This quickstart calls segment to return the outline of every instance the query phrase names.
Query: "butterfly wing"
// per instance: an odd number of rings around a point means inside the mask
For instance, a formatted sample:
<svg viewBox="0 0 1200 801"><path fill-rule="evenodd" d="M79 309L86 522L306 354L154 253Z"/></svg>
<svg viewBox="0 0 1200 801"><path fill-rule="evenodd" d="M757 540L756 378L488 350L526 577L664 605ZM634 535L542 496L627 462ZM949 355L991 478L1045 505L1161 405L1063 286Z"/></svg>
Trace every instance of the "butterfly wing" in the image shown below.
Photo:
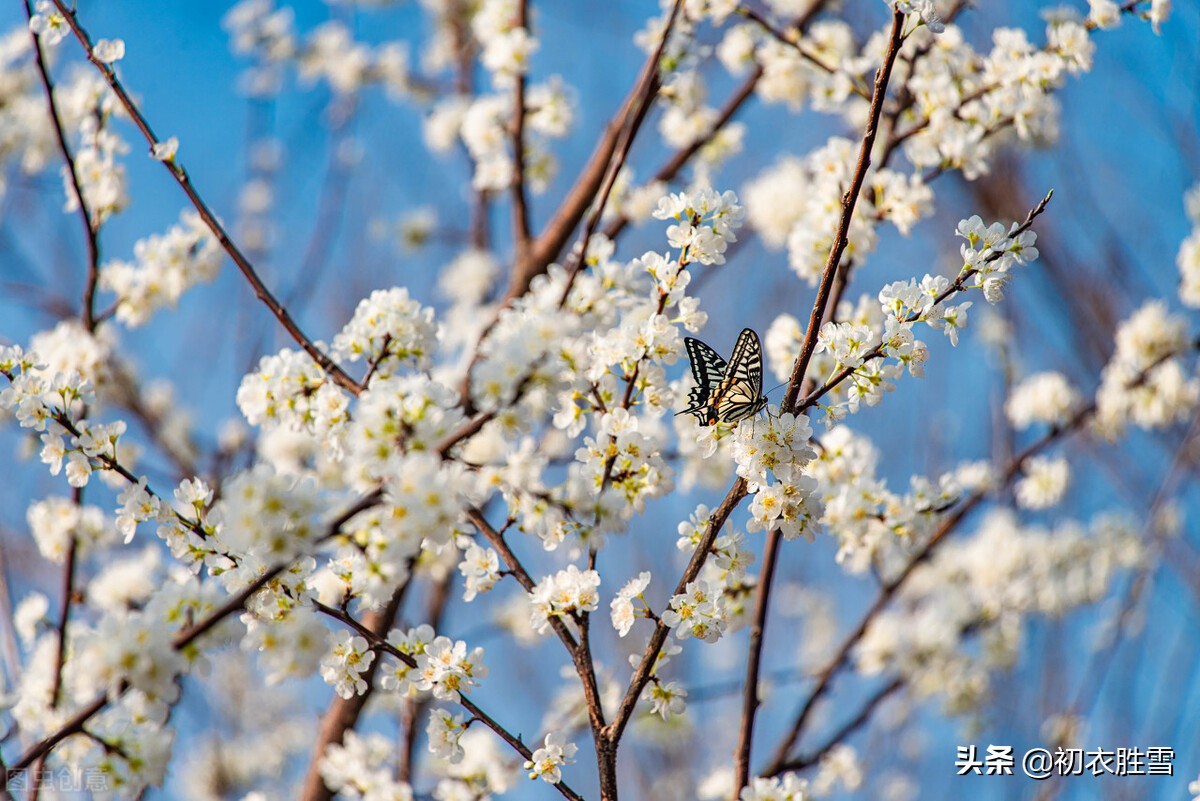
<svg viewBox="0 0 1200 801"><path fill-rule="evenodd" d="M740 334L729 363L720 383L712 394L709 420L719 420L729 424L758 413L767 403L762 391L762 351L759 337L752 329L746 328Z"/></svg>
<svg viewBox="0 0 1200 801"><path fill-rule="evenodd" d="M724 379L727 363L717 352L700 340L688 337L685 341L685 346L688 353L695 385L689 392L688 405L680 414L687 413L696 417L702 425L710 424L710 400L714 391Z"/></svg>

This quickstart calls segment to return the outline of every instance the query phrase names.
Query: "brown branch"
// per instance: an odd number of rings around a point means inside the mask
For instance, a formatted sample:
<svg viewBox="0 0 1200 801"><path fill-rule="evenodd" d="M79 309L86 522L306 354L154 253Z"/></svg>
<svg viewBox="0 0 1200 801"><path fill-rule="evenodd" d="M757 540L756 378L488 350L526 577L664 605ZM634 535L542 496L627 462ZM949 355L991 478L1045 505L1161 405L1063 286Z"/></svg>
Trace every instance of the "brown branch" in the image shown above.
<svg viewBox="0 0 1200 801"><path fill-rule="evenodd" d="M400 650L345 612L314 600L314 607L324 614L345 624L367 640L376 651L382 651L396 658L411 668L416 668L418 663L414 657ZM498 723L467 697L465 693L460 692L458 704L499 736L526 760L532 760L532 752L518 736L514 735ZM560 794L572 801L583 801L582 797L563 782L553 785Z"/></svg>
<svg viewBox="0 0 1200 801"><path fill-rule="evenodd" d="M484 425L495 417L495 412L483 412L468 420L456 430L447 436L435 446L436 453L444 457L455 446L464 440L469 438L480 431Z"/></svg>
<svg viewBox="0 0 1200 801"><path fill-rule="evenodd" d="M573 262L559 302L560 307L565 304L577 275L586 264L589 243L599 223L618 175L626 161L633 142L652 104L660 79L657 68L683 1L675 0L660 41L640 80L639 94L640 98L636 110L629 119L623 122L617 156L607 165L606 176L599 197L594 204L577 247Z"/></svg>
<svg viewBox="0 0 1200 801"><path fill-rule="evenodd" d="M72 532L69 541L62 581L62 597L60 613L56 628L58 640L56 649L55 664L50 697L50 706L53 710L59 706L66 650L66 641L71 607L74 600L74 588L78 551L78 536ZM74 501L77 506L80 502L82 497L81 487L74 490Z"/></svg>
<svg viewBox="0 0 1200 801"><path fill-rule="evenodd" d="M615 717L607 728L606 738L615 748L636 707L638 700L649 681L659 653L670 629L660 621L657 624ZM683 594L688 584L696 579L712 549L714 543L725 523L744 497L748 494L745 479L738 478L734 483L721 503L712 513L705 531L679 581L673 594Z"/></svg>
<svg viewBox="0 0 1200 801"><path fill-rule="evenodd" d="M19 759L6 769L6 785L12 782L29 766L46 755L62 741L76 734L82 733L85 723L107 705L108 699L107 694L102 694L84 707L59 728L28 749Z"/></svg>
<svg viewBox="0 0 1200 801"><path fill-rule="evenodd" d="M346 732L354 728L374 688L374 679L381 661L376 659L369 666L363 677L367 684L366 691L347 698L334 695L321 719L311 759L300 796L301 801L328 801L335 795L325 784L320 771L320 763L330 745L342 743ZM411 582L411 574L397 589L383 609L369 611L363 618L363 626L380 638L385 638L393 623Z"/></svg>
<svg viewBox="0 0 1200 801"><path fill-rule="evenodd" d="M758 691L764 635L768 610L770 593L782 538L780 530L776 529L769 533L764 551L763 565L757 593L754 619L750 629L748 653L739 736L734 756L734 799L738 797L748 782L750 769L749 765L754 722L757 710L761 702Z"/></svg>
<svg viewBox="0 0 1200 801"><path fill-rule="evenodd" d="M1015 456L1003 472L995 487L977 490L959 503L935 529L931 537L914 555L896 576L883 584L879 594L853 631L841 644L834 656L817 675L817 683L805 700L788 734L777 749L771 762L761 775L772 775L779 772L779 766L789 762L788 755L798 739L817 702L827 693L833 678L849 664L849 655L867 631L873 620L888 604L918 567L927 561L939 544L992 492L1005 488L1017 477L1026 461L1044 450L1066 435L1080 429L1096 412L1097 408L1094 402L1080 409L1066 422L1054 427ZM1144 368L1125 388L1132 389L1142 385L1158 366L1180 353L1166 353ZM1189 350L1200 350L1200 337L1189 344Z"/></svg>
<svg viewBox="0 0 1200 801"><path fill-rule="evenodd" d="M175 158L162 162L183 190L200 216L222 247L235 263L255 292L297 344L340 386L356 396L363 389L302 331L286 309L267 288L247 258L232 241L224 228L195 189L185 168ZM90 38L63 0L53 0L54 4L84 48L88 59L100 72L152 149L160 141L116 75L112 67L95 56Z"/></svg>
<svg viewBox="0 0 1200 801"><path fill-rule="evenodd" d="M906 680L902 677L897 677L879 690L864 703L857 714L840 727L828 740L809 755L792 760L779 766L779 770L769 775L774 775L789 771L801 771L819 763L822 758L869 722L872 716L881 703L905 686Z"/></svg>
<svg viewBox="0 0 1200 801"><path fill-rule="evenodd" d="M466 11L461 9L453 15L450 29L456 61L455 92L462 98L475 96L474 77L474 64L475 52L473 39L466 29ZM489 192L481 188L473 191L469 213L468 237L472 247L478 250L486 250L489 242L488 218L490 205ZM468 149L460 143L460 148L468 164L469 174L474 174L475 163Z"/></svg>
<svg viewBox="0 0 1200 801"><path fill-rule="evenodd" d="M66 653L66 640L71 607L74 601L74 583L79 543L77 533L71 532L63 572L60 615L56 626L57 640L49 705L52 710L59 707ZM47 753L39 757L32 772L33 785L30 796L31 801L37 801L41 788L41 782ZM73 503L78 506L82 500L82 488L73 488Z"/></svg>
<svg viewBox="0 0 1200 801"><path fill-rule="evenodd" d="M39 35L30 31L37 69L44 92L57 144L68 171L72 188L78 201L78 210L83 224L88 258L88 264L81 311L81 322L86 330L93 333L96 325L95 310L95 299L99 269L98 227L92 219L82 189L77 166L68 144L53 92L53 86L40 41ZM29 0L24 1L27 19L32 19L33 11Z"/></svg>
<svg viewBox="0 0 1200 801"><path fill-rule="evenodd" d="M510 187L513 217L514 263L520 265L528 262L531 237L525 171L524 135L526 122L526 74L522 72L515 76L512 119L510 129L513 164L513 179ZM515 27L524 29L528 27L528 0L517 0Z"/></svg>
<svg viewBox="0 0 1200 801"><path fill-rule="evenodd" d="M534 277L543 273L562 250L571 234L596 196L622 135L637 115L644 116L657 85L658 64L661 46L647 60L634 86L617 114L608 124L589 161L580 174L550 221L533 243L527 261L514 265L513 279L505 298L508 303L525 293ZM682 0L676 0L676 7Z"/></svg>
<svg viewBox="0 0 1200 801"><path fill-rule="evenodd" d="M824 269L799 357L797 358L781 409L796 412L796 401L806 372L817 343L817 336L825 306L839 262L848 242L849 227L862 185L871 162L871 151L876 139L885 91L901 43L905 14L895 10L887 50L875 81L868 124L863 137L856 167L851 183L842 198L842 213L834 242Z"/></svg>
<svg viewBox="0 0 1200 801"><path fill-rule="evenodd" d="M875 80L868 122L862 140L855 173L842 201L842 213L837 233L827 261L810 317L809 325L782 408L788 409L794 406L810 360L816 346L817 333L824 315L841 258L848 241L848 232L858 197L871 161L871 152L877 133L889 79L901 44L905 14L894 11L888 46ZM777 529L768 536L757 594L754 620L751 628L739 739L735 752L734 798L749 781L754 722L759 704L758 689L763 643L774 573L776 569L781 536Z"/></svg>

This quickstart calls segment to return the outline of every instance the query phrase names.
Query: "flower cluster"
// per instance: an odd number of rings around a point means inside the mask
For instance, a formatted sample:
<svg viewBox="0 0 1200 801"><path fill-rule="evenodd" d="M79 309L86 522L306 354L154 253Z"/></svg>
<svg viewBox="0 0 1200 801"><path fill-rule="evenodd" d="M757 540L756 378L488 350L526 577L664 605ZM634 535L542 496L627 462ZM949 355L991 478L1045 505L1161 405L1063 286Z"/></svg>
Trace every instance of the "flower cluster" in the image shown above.
<svg viewBox="0 0 1200 801"><path fill-rule="evenodd" d="M836 426L822 436L820 454L806 467L806 473L816 479L818 496L824 511L820 523L839 542L837 561L852 573L863 573L883 556L896 551L898 542L921 542L930 534L940 511L959 499L964 489L978 489L991 487L990 471L972 464L964 465L959 471L941 476L935 484L922 477L912 477L909 492L902 495L892 491L877 473L880 455L870 440L844 426Z"/></svg>
<svg viewBox="0 0 1200 801"><path fill-rule="evenodd" d="M525 762L524 767L528 771L530 779L540 778L550 784L558 784L561 780L561 766L572 763L578 748L575 744L566 740L566 736L561 732L550 732L545 737L543 746L532 752L532 759Z"/></svg>
<svg viewBox="0 0 1200 801"><path fill-rule="evenodd" d="M1114 439L1129 423L1147 429L1159 428L1188 419L1200 402L1200 380L1186 365L1185 357L1194 344L1189 341L1187 321L1182 315L1170 314L1162 301L1149 301L1118 326L1115 336L1116 350L1101 374L1101 382L1096 395L1097 412L1094 421L1095 429Z"/></svg>
<svg viewBox="0 0 1200 801"><path fill-rule="evenodd" d="M342 633L321 663L321 676L327 683L332 685L339 696L348 699L366 692L368 685L363 675L375 660L375 652L370 649L366 639L348 631Z"/></svg>
<svg viewBox="0 0 1200 801"><path fill-rule="evenodd" d="M484 653L482 647L475 647L468 655L466 643L462 640L453 641L443 636L438 636L425 646L424 650L417 655L416 675L412 677L413 686L419 690L432 693L435 698L444 701L459 702L460 694L479 684L478 680L487 676L488 670L482 661Z"/></svg>
<svg viewBox="0 0 1200 801"><path fill-rule="evenodd" d="M374 47L354 41L351 32L342 21L332 20L317 26L302 41L295 28L294 10L289 7L276 9L274 0L242 0L225 14L221 23L230 36L230 46L235 54L254 57L256 63L242 75L242 90L252 97L268 97L280 91L284 66L294 66L301 80L306 82L325 81L338 95L352 95L373 84L384 86L391 97L404 97L411 91L407 48L403 42L385 41Z"/></svg>
<svg viewBox="0 0 1200 801"><path fill-rule="evenodd" d="M551 627L551 618L568 619L583 613L594 611L598 608L600 576L595 570L580 571L573 563L565 569L542 580L530 591L531 623L535 631L544 635Z"/></svg>
<svg viewBox="0 0 1200 801"><path fill-rule="evenodd" d="M744 191L748 220L768 245L776 248L787 245L789 267L809 285L816 285L828 259L842 212L841 197L853 174L857 157L857 145L849 140L836 137L803 159L786 158L751 183ZM851 219L843 263L850 261L861 263L877 246L877 222L889 219L903 234L931 211L932 192L918 176L907 177L886 167L867 172L866 183L873 191L865 195L876 203L877 215L857 214Z"/></svg>
<svg viewBox="0 0 1200 801"><path fill-rule="evenodd" d="M397 657L391 652L385 652L383 663L381 685L383 689L404 696L418 696L422 693L414 686L417 680L416 667ZM415 660L426 651L436 638L435 630L427 624L422 624L407 631L398 629L391 630L387 637L387 643L401 653L411 657Z"/></svg>
<svg viewBox="0 0 1200 801"><path fill-rule="evenodd" d="M92 98L93 112L79 121L80 144L74 156L75 168L73 173L65 164L61 170L66 200L64 211L74 211L79 208L80 198L75 189L77 179L83 201L93 225L98 226L129 204L126 169L118 158L128 152L130 146L112 130L109 123L115 111L115 98L105 88Z"/></svg>
<svg viewBox="0 0 1200 801"><path fill-rule="evenodd" d="M215 503L205 522L216 527L215 536L226 555L222 558L210 560L210 566L232 590L241 588L269 568L310 552L326 529L319 522L324 503L314 481L276 473L270 465L260 463L249 470L234 475L223 485L220 499ZM177 557L186 561L185 547L204 547L195 541L195 527L174 527L166 537ZM194 515L213 495L204 487L201 504L188 503ZM180 535L186 537L187 546L171 539ZM167 534L160 526L159 536Z"/></svg>
<svg viewBox="0 0 1200 801"><path fill-rule="evenodd" d="M422 306L410 297L406 289L397 287L387 290L377 290L359 303L352 318L333 341L331 354L335 359L353 362L364 358L371 368L373 378L382 379L395 375L403 364L423 371L430 366L437 335L433 309Z"/></svg>
<svg viewBox="0 0 1200 801"><path fill-rule="evenodd" d="M426 731L429 750L440 758L455 764L460 763L463 759L465 752L461 744L461 738L468 728L462 713L455 714L443 709L432 709Z"/></svg>
<svg viewBox="0 0 1200 801"><path fill-rule="evenodd" d="M1023 466L1024 474L1014 487L1014 491L1017 502L1022 508L1034 510L1044 509L1057 505L1061 500L1067 489L1070 478L1070 467L1066 459L1036 456L1029 459Z"/></svg>
<svg viewBox="0 0 1200 801"><path fill-rule="evenodd" d="M515 176L508 126L513 115L513 97L511 91L495 94L481 95L468 102L456 97L441 101L426 120L425 135L427 144L436 152L448 152L460 141L466 147L474 162L473 186L479 190L501 190L510 186ZM557 160L548 145L551 140L563 138L570 132L575 117L568 88L556 77L544 83L530 84L524 93L526 114L524 120L523 178L534 192L544 192L557 171ZM508 51L503 55L513 69L517 68L516 52ZM524 32L526 28L513 28L512 33ZM511 37L503 41L517 41Z"/></svg>
<svg viewBox="0 0 1200 801"><path fill-rule="evenodd" d="M728 620L721 586L699 579L688 584L684 593L672 596L668 609L664 611L661 617L664 624L671 628L675 637L680 640L695 637L710 643L716 642L724 633Z"/></svg>
<svg viewBox="0 0 1200 801"><path fill-rule="evenodd" d="M1015 429L1024 430L1035 424L1062 425L1077 411L1081 397L1065 376L1056 372L1043 372L1029 376L1013 389L1005 406L1006 415Z"/></svg>
<svg viewBox="0 0 1200 801"><path fill-rule="evenodd" d="M620 494L633 510L641 513L647 499L667 494L673 489L673 481L656 439L639 431L639 418L621 407L600 418L599 435L595 438L587 437L582 448L576 451L575 458L580 464L581 478L590 485L592 492L598 495L607 490Z"/></svg>
<svg viewBox="0 0 1200 801"><path fill-rule="evenodd" d="M713 189L704 189L698 192L671 194L661 199L653 215L656 219L677 221L666 230L669 244L681 252L680 263L724 264L728 245L737 241L735 230L741 226L744 212L735 193L728 190L718 195Z"/></svg>
<svg viewBox="0 0 1200 801"><path fill-rule="evenodd" d="M751 508L750 531L778 528L786 539L792 539L803 534L811 540L813 536L813 524L821 515L819 500L814 494L817 483L803 472L805 465L817 455L808 444L812 431L806 416L787 413L768 418L765 425L740 425L734 434L732 449L738 474L747 481L748 488L755 493Z"/></svg>
<svg viewBox="0 0 1200 801"><path fill-rule="evenodd" d="M795 774L788 772L779 777L753 778L748 785L741 790L738 801L809 801L813 796L807 780L800 778Z"/></svg>
<svg viewBox="0 0 1200 801"><path fill-rule="evenodd" d="M479 594L489 592L500 578L499 557L495 550L481 547L472 542L467 548L458 567L464 578L464 600L469 602Z"/></svg>
<svg viewBox="0 0 1200 801"><path fill-rule="evenodd" d="M518 24L518 0L484 0L471 20L472 32L483 48L480 60L491 73L494 85L498 88L510 86L516 78L525 74L528 70L530 57L539 44L527 27Z"/></svg>
<svg viewBox="0 0 1200 801"><path fill-rule="evenodd" d="M52 47L58 44L71 32L65 17L58 12L51 0L38 0L35 7L36 11L29 19L29 30L38 35L42 43L46 46Z"/></svg>
<svg viewBox="0 0 1200 801"><path fill-rule="evenodd" d="M1191 231L1181 244L1177 256L1177 263L1181 279L1179 291L1180 300L1186 305L1192 308L1200 308L1200 183L1188 190L1184 200L1186 212L1193 227Z"/></svg>
<svg viewBox="0 0 1200 801"><path fill-rule="evenodd" d="M413 795L410 787L405 783L396 781L393 777L394 768L389 764L396 753L389 739L380 734L361 735L350 729L341 743L331 743L321 757L318 765L321 777L329 789L348 798L377 799L392 801L412 801Z"/></svg>
<svg viewBox="0 0 1200 801"><path fill-rule="evenodd" d="M196 284L211 281L220 267L222 255L219 243L196 213L185 210L181 215L179 224L170 228L165 234L148 237L137 242L134 247L134 263L116 260L105 263L100 271L100 287L117 295L116 317L131 328L144 325L157 310L164 308L174 308L182 294Z"/></svg>
<svg viewBox="0 0 1200 801"><path fill-rule="evenodd" d="M1055 615L1102 598L1120 570L1137 566L1145 556L1138 532L1127 522L1101 516L1088 527L1068 521L1051 530L1022 527L1011 513L997 510L987 517L974 535L940 548L930 562L919 567L901 593L901 603L874 618L856 652L858 670L865 675L898 670L908 678L908 685L920 696L941 695L950 711L973 710L986 695L989 670L1010 665L1020 651L1025 621L1034 615ZM969 637L981 637L984 646L977 652L966 643Z"/></svg>
<svg viewBox="0 0 1200 801"><path fill-rule="evenodd" d="M636 618L643 615L645 610L639 611L634 605L633 600L637 598L645 602L642 594L649 584L651 577L650 571L643 571L638 576L625 584L610 603L611 619L614 627L621 637L625 637L629 632Z"/></svg>
<svg viewBox="0 0 1200 801"><path fill-rule="evenodd" d="M345 392L330 380L322 368L307 354L301 351L284 349L277 354L260 358L257 371L243 377L236 396L238 407L251 425L282 426L319 435L328 434L346 422L349 402Z"/></svg>

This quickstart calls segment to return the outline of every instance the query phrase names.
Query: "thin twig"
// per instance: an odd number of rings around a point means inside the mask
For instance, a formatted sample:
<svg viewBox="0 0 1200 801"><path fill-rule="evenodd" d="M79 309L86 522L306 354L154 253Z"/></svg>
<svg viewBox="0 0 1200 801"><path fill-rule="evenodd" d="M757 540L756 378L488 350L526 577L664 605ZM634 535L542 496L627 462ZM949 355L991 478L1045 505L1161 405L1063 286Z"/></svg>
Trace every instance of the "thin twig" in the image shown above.
<svg viewBox="0 0 1200 801"><path fill-rule="evenodd" d="M810 317L809 326L782 408L789 409L794 405L816 344L816 333L820 327L841 257L848 241L848 234L856 203L867 172L891 73L901 44L905 15L895 10L887 50L875 79L868 122L862 138L855 174L842 200L842 213ZM734 798L749 781L754 722L759 704L758 687L763 643L774 573L776 569L781 533L776 529L768 536L757 594L754 621L751 628L740 731L734 759Z"/></svg>
<svg viewBox="0 0 1200 801"><path fill-rule="evenodd" d="M879 690L866 701L857 713L830 736L828 740L810 754L780 765L778 770L770 776L789 771L801 771L819 763L822 758L869 722L874 713L883 702L904 687L907 681L902 677L897 677Z"/></svg>
<svg viewBox="0 0 1200 801"><path fill-rule="evenodd" d="M531 239L525 171L525 163L526 91L526 74L522 71L515 78L513 90L513 107L510 131L513 165L513 175L510 190L513 216L514 264L523 264L528 259ZM528 0L517 0L515 28L526 29L528 21Z"/></svg>
<svg viewBox="0 0 1200 801"><path fill-rule="evenodd" d="M322 613L345 624L365 639L377 651L382 651L396 658L410 668L416 668L418 664L414 657L400 650L342 610L314 601L314 607ZM477 719L499 736L526 760L532 760L532 752L519 737L510 732L498 723L461 691L457 703ZM582 797L563 782L558 782L554 786L563 796L574 801L583 801Z"/></svg>
<svg viewBox="0 0 1200 801"><path fill-rule="evenodd" d="M39 35L30 31L33 45L36 66L46 98L47 105L58 146L65 163L78 204L78 210L83 225L88 256L87 271L81 309L81 322L86 330L93 333L97 322L94 311L99 269L98 227L91 216L82 189L77 166L68 144L59 112L54 98L53 85L45 59ZM24 4L28 19L32 19L33 10L29 0L25 0Z"/></svg>
<svg viewBox="0 0 1200 801"><path fill-rule="evenodd" d="M828 64L807 49L802 42L802 31L796 27L792 27L786 30L778 28L764 16L752 8L742 5L737 8L736 13L756 23L773 38L786 46L793 48L800 56L822 71L830 75L834 75L838 72L837 68ZM864 99L868 98L867 91L855 82L850 88L853 93Z"/></svg>
<svg viewBox="0 0 1200 801"><path fill-rule="evenodd" d="M327 355L303 332L287 310L265 285L248 259L232 241L223 227L194 187L186 170L177 159L169 159L162 162L183 190L202 219L252 287L256 295L268 308L297 344L340 386L355 396L361 392L361 386ZM95 56L90 38L63 0L53 0L54 4L84 48L88 59L100 72L148 143L152 151L159 141L148 122L117 77L112 67Z"/></svg>
<svg viewBox="0 0 1200 801"><path fill-rule="evenodd" d="M601 218L618 175L626 161L633 142L648 112L660 83L659 64L682 4L682 0L675 0L660 40L651 58L647 63L640 78L635 96L639 98L632 114L627 115L622 124L620 140L616 156L608 166L604 182L598 198L593 203L592 210L576 248L572 265L559 302L560 307L565 304L576 277L587 262L587 248Z"/></svg>
<svg viewBox="0 0 1200 801"><path fill-rule="evenodd" d="M842 368L823 384L805 395L797 404L797 412L803 411L813 406L826 394L856 372L857 367L848 366ZM934 298L934 305L938 304L966 288L966 281L978 273L977 269L973 268L964 271L943 291ZM1051 189L1028 214L1023 223L1008 234L1009 237L1015 237L1028 230L1035 219L1043 213L1055 191ZM886 355L886 344L882 342L863 354L862 364ZM985 264L997 260L1005 254L998 250L985 260ZM920 315L914 312L904 322L915 322L920 319Z"/></svg>
<svg viewBox="0 0 1200 801"><path fill-rule="evenodd" d="M831 250L824 269L800 354L795 363L791 379L781 406L782 410L796 412L796 401L806 372L817 343L817 337L821 319L837 267L848 243L849 226L866 173L871 163L871 152L877 135L884 94L901 41L905 16L901 11L895 11L886 55L876 76L868 125L864 134L854 175L842 199L843 211Z"/></svg>
<svg viewBox="0 0 1200 801"><path fill-rule="evenodd" d="M919 566L929 559L938 546L990 493L1007 487L1017 476L1027 461L1065 436L1079 429L1095 415L1096 405L1091 403L1078 410L1068 421L1051 429L1016 455L1006 468L993 488L977 490L960 502L935 529L931 537L913 556L896 576L883 584L879 594L853 631L843 641L835 654L817 675L817 683L805 700L788 733L777 748L769 766L760 775L772 775L778 772L778 767L789 762L789 756L816 704L829 690L833 678L849 664L849 656L877 616L888 604ZM1143 369L1125 388L1132 389L1143 384L1154 370L1165 361L1180 354L1168 352ZM1188 345L1190 350L1200 350L1200 337Z"/></svg>

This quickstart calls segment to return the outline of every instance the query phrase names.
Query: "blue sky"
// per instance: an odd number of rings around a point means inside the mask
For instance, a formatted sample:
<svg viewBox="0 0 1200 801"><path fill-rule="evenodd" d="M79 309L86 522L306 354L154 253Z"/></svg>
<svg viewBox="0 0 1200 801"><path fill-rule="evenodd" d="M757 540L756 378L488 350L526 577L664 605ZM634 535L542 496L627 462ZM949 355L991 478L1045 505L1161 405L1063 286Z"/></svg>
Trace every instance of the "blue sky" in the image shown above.
<svg viewBox="0 0 1200 801"><path fill-rule="evenodd" d="M228 222L234 221L250 133L261 125L284 143L285 156L276 191L278 246L260 265L263 276L282 296L311 283L318 289L296 316L314 337L328 340L370 289L404 284L425 302L434 302L433 277L455 250L445 245L406 255L369 236L371 221L433 203L446 223L462 212L463 163L429 158L420 149L419 113L370 91L352 122L365 158L351 171L330 256L317 276L296 274L313 233L327 171L326 90L289 88L279 103L253 109L235 89L243 64L232 57L219 21L228 4L196 0L83 2L79 14L94 38L120 36L128 43L120 74L161 136L180 136L180 156L206 200ZM1122 317L1148 297L1175 295L1175 253L1188 228L1180 195L1200 177L1199 8L1181 0L1160 38L1135 21L1100 35L1096 69L1061 93L1063 139L1048 151L1019 155L1010 176L1020 197L1002 196L1023 210L1052 186L1057 194L1039 229L1053 268L1034 270L1010 295L1023 372L1059 368L1090 390L1109 343L1081 343L1053 274L1069 276ZM1118 649L1098 704L1095 747L1174 745L1180 753L1175 780L1075 780L1062 787L1063 798L1092 798L1100 792L1177 799L1200 768L1195 598L1174 570L1157 573L1142 639ZM187 295L180 310L123 336L146 376L169 375L208 441L219 421L233 414L236 382L258 357L288 344L229 263L215 283ZM891 454L886 476L901 487L912 472L939 472L960 458L985 458L991 449L987 404L996 394L995 365L929 337L935 354L925 382L903 379L896 394L852 421ZM533 61L536 76L562 73L579 95L577 131L561 146L562 176L533 206L535 224L544 221L642 64L631 39L649 4L625 0L607 5L535 3L543 45ZM1027 797L1030 788L1020 780L953 780L953 744L999 742L1030 746L1038 738L1027 717L1002 714L1054 691L1041 673L1045 653L1060 654L1068 696L1082 673L1093 612L1036 626L1028 638L1029 658L998 684L1004 692L973 738L927 709L929 750L919 763L924 795L966 791L992 798ZM80 292L81 239L76 218L60 215L56 174L12 189L1 219L0 279L46 284L73 302ZM712 319L704 337L724 351L744 324L762 330L785 309L806 316L810 295L784 267L784 257L751 242L705 286L703 299ZM1137 513L1166 468L1171 439L1138 438L1122 449L1069 446L1067 453L1095 466L1078 477L1070 499L1077 514L1123 505ZM882 282L929 272L937 254L957 249L952 233L957 220L978 210L976 195L956 177L939 181L936 213L910 240L887 235L854 289L872 293ZM137 239L173 225L187 200L129 130L132 207L103 229L103 255L127 259ZM740 188L782 152L801 154L843 128L839 120L808 112L796 117L752 103L740 118L749 128L745 152L727 166L718 188ZM870 585L837 577L829 539L786 552L783 579L832 589L845 627L874 595ZM656 505L618 553L673 560L674 525L697 501L717 499L699 490L684 502ZM60 482L27 465L11 469L16 480L0 482L0 521L20 533L27 499L64 491ZM961 19L968 35L981 48L988 29L1000 24L1024 26L1040 41L1039 2L983 3ZM415 42L421 34L416 3L356 14L355 31L370 42L400 36ZM49 322L19 297L0 295L0 338L21 342ZM718 683L741 674L737 648L696 665L688 684ZM903 732L886 734L878 728L858 745L876 767L894 762ZM626 259L663 244L661 226L653 223L624 237L617 255ZM783 687L762 722L759 741L765 753L793 703ZM666 152L649 129L633 155L640 175L649 174ZM295 3L301 31L335 14L322 2ZM852 20L883 24L881 2L850 3ZM768 631L769 643L804 635L784 613ZM447 624L460 635L473 627L460 607ZM5 534L12 555L28 557L31 546ZM796 655L783 647L768 668L785 669ZM538 725L515 698L506 713ZM11 3L0 14L4 27L22 21ZM730 82L715 80L712 101L720 103ZM35 567L31 578L55 586L52 574ZM508 230L504 208L493 214L496 231ZM1184 532L1189 547L1200 547L1194 524ZM539 667L547 682L556 681L556 667ZM314 710L325 702L320 689L311 699ZM723 702L714 702L703 714L720 714ZM958 413L930 416L930 405ZM73 41L61 46L76 61Z"/></svg>

